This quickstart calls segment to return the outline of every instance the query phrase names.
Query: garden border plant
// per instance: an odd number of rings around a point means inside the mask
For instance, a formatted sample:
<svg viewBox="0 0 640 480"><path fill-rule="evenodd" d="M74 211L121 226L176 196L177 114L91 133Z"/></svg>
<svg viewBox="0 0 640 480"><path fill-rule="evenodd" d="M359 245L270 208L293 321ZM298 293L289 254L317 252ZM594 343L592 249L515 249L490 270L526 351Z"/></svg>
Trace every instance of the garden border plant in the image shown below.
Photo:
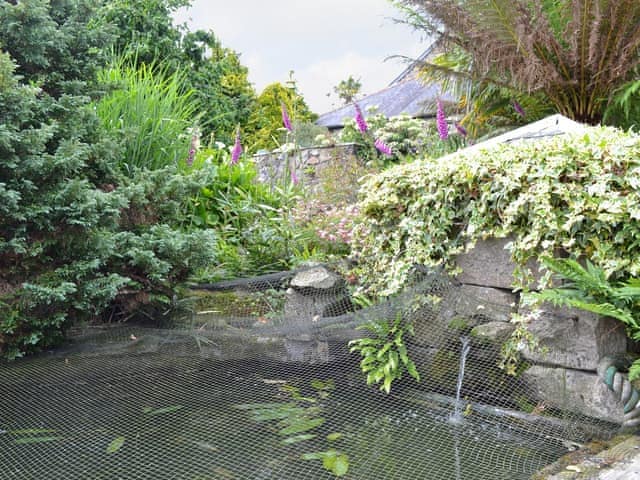
<svg viewBox="0 0 640 480"><path fill-rule="evenodd" d="M362 190L364 194L359 206L364 222L355 232L354 253L360 262L354 271L363 285L362 290L371 295L386 296L400 291L415 263L431 266L442 265L451 273L458 273L454 260L457 255L471 249L479 239L513 237L507 247L517 266L513 288L524 290L547 287L551 276L549 271L534 285L528 261L563 251L574 257L589 259L613 280L637 276L640 272L640 258L628 255L637 247L640 237L640 135L603 127L590 127L579 133L563 135L537 142L524 142L456 153L443 159L427 159L397 166L368 179ZM517 334L522 335L527 322L521 322Z"/></svg>

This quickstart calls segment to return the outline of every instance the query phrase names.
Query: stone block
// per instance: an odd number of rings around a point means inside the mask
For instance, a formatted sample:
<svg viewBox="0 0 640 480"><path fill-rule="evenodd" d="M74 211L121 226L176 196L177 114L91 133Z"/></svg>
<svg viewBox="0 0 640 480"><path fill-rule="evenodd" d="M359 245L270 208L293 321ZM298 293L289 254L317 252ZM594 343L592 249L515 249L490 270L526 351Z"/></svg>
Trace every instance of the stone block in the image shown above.
<svg viewBox="0 0 640 480"><path fill-rule="evenodd" d="M523 373L521 378L526 384L533 399L546 405L563 410L585 415L614 423L622 423L624 414L623 407L617 400L615 396L595 373L569 369L548 367L538 365L534 365Z"/></svg>
<svg viewBox="0 0 640 480"><path fill-rule="evenodd" d="M513 238L491 239L479 240L471 251L457 255L456 262L457 266L461 268L462 272L457 278L462 284L471 284L511 290L513 287L514 279L513 275L516 265L511 258L511 253L504 248ZM531 262L528 266L532 271L535 277L539 276L538 268L535 262Z"/></svg>
<svg viewBox="0 0 640 480"><path fill-rule="evenodd" d="M297 290L308 289L330 291L343 286L343 279L323 266L317 266L303 270L296 274L291 281L290 286Z"/></svg>
<svg viewBox="0 0 640 480"><path fill-rule="evenodd" d="M606 356L613 356L626 352L627 340L623 326L620 322L613 319L601 317L592 313L575 309L563 308L557 308L546 304L542 306L540 317L531 321L528 328L546 351L532 351L528 348L523 351L523 356L530 362L583 370L596 370L601 359Z"/></svg>
<svg viewBox="0 0 640 480"><path fill-rule="evenodd" d="M313 339L300 337L302 338L286 338L284 345L287 358L279 360L289 362L296 362L310 364L325 364L329 362L329 344L325 341L317 341Z"/></svg>
<svg viewBox="0 0 640 480"><path fill-rule="evenodd" d="M458 298L456 303L459 314L467 316L480 317L492 321L510 322L510 314L517 310L518 295L508 291L495 288L463 284L457 289L455 289L455 294Z"/></svg>
<svg viewBox="0 0 640 480"><path fill-rule="evenodd" d="M473 337L485 342L496 343L500 343L506 340L513 332L516 328L514 324L502 322L503 321L495 321L476 326L472 329L471 334Z"/></svg>

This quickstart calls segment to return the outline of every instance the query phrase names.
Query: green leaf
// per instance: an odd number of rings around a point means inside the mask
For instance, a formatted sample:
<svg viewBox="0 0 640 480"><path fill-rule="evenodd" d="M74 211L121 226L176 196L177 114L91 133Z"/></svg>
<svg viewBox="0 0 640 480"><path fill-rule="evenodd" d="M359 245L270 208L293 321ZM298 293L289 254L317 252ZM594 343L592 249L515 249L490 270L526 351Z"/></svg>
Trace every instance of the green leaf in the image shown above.
<svg viewBox="0 0 640 480"><path fill-rule="evenodd" d="M62 437L52 436L48 436L44 437L28 437L16 439L13 443L19 445L24 444L28 444L43 443L55 441L63 439Z"/></svg>
<svg viewBox="0 0 640 480"><path fill-rule="evenodd" d="M125 443L125 439L124 435L119 437L115 438L109 445L106 450L106 452L110 454L119 451Z"/></svg>
<svg viewBox="0 0 640 480"><path fill-rule="evenodd" d="M629 380L632 381L636 380L636 379L640 378L640 359L636 359L632 364L629 369L628 376L629 374Z"/></svg>
<svg viewBox="0 0 640 480"><path fill-rule="evenodd" d="M342 438L343 436L343 434L338 432L333 432L335 433L328 434L326 438L327 438L327 440L331 442L336 441Z"/></svg>
<svg viewBox="0 0 640 480"><path fill-rule="evenodd" d="M308 431L313 429L321 425L325 422L325 418L314 418L295 423L277 432L281 435L289 435L302 432Z"/></svg>
<svg viewBox="0 0 640 480"><path fill-rule="evenodd" d="M339 454L339 455L335 457L334 465L333 466L332 473L338 477L344 476L348 472L349 466L349 460L347 455L343 454Z"/></svg>
<svg viewBox="0 0 640 480"><path fill-rule="evenodd" d="M287 403L256 403L242 404L234 405L234 408L242 410L250 410L261 409L265 410L270 409L274 409L286 407L296 407L298 404L291 402Z"/></svg>
<svg viewBox="0 0 640 480"><path fill-rule="evenodd" d="M315 434L301 434L303 435L298 435L284 439L280 442L283 444L292 444L312 439L318 436Z"/></svg>
<svg viewBox="0 0 640 480"><path fill-rule="evenodd" d="M420 376L419 373L416 368L415 363L411 360L410 360L405 364L408 373L415 379L418 381L420 380Z"/></svg>
<svg viewBox="0 0 640 480"><path fill-rule="evenodd" d="M306 453L301 455L302 460L322 460L326 457L326 452L315 452L311 453Z"/></svg>

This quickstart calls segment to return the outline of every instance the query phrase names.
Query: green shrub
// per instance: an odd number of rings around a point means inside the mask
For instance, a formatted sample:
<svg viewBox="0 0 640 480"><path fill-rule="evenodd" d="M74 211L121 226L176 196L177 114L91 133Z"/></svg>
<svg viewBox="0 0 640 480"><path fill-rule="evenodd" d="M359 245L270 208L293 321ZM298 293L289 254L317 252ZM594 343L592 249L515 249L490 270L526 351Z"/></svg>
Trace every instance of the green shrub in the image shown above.
<svg viewBox="0 0 640 480"><path fill-rule="evenodd" d="M88 95L98 90L93 73L98 65L93 51L104 35L91 21L91 3L78 1L47 2L33 1L0 4L0 41L11 38L0 53L0 273L0 356L12 358L50 346L61 340L65 331L74 321L95 319L108 311L116 320L123 320L142 305L172 302L174 287L192 272L216 260L215 237L209 230L184 233L180 228L184 221L186 200L206 184L199 175L179 176L175 168L152 172L132 172L135 178L123 177L116 167L121 158L122 146L104 134ZM22 67L15 66L17 57L21 60Z"/></svg>
<svg viewBox="0 0 640 480"><path fill-rule="evenodd" d="M205 228L214 230L217 234L221 262L201 274L201 278L209 280L255 274L289 268L293 260L294 252L302 249L301 232L296 230L288 213L291 206L298 198L297 189L291 185L273 188L256 180L257 172L254 164L244 158L236 164L231 164L229 154L224 150L203 149L196 154L194 171L203 172L207 179L205 186L189 199L189 216L186 222L190 228Z"/></svg>
<svg viewBox="0 0 640 480"><path fill-rule="evenodd" d="M577 257L588 258L609 275L636 276L640 273L640 257L629 253L636 251L640 237L640 136L609 128L592 127L583 133L560 136L542 141L502 145L470 152L460 152L441 160L426 160L397 166L369 179L362 190L365 194L358 206L364 218L362 228L356 230L356 254L360 260L359 275L371 293L389 294L400 290L413 264L451 266L451 258L472 246L479 239L489 237L501 238L513 235L514 240L508 246L514 260L521 267L517 274L516 287L526 287L529 282L525 265L529 259L563 250Z"/></svg>

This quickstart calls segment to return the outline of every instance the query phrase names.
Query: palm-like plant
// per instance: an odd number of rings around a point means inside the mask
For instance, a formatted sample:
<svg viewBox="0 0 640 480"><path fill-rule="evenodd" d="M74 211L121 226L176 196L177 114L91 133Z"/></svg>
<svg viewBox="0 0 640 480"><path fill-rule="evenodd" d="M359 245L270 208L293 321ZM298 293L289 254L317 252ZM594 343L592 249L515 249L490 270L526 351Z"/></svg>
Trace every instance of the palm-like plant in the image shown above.
<svg viewBox="0 0 640 480"><path fill-rule="evenodd" d="M631 0L398 0L400 4L418 13L411 17L410 23L442 38L446 49L460 48L469 55L471 68L468 72L450 71L457 76L463 75L477 82L484 82L528 94L542 93L559 112L573 119L592 124L600 123L612 93L636 77L640 61L640 1ZM425 64L426 69L443 70L441 65Z"/></svg>

